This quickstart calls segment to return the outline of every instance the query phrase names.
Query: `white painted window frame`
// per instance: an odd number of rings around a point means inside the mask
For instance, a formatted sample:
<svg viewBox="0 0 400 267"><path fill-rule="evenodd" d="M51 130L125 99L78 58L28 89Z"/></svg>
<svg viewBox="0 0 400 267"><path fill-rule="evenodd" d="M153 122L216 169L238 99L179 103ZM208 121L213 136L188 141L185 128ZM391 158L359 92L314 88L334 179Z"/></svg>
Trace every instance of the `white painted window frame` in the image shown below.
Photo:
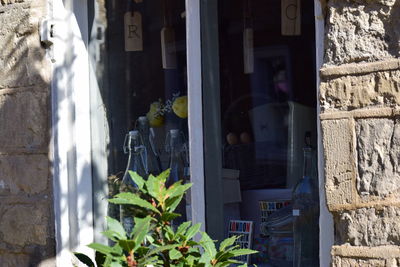
<svg viewBox="0 0 400 267"><path fill-rule="evenodd" d="M187 55L187 70L189 107L188 108L189 115L188 119L189 137L190 175L193 185L191 189L191 206L192 214L191 216L193 223L201 223L202 227L201 230L205 231L205 208L204 159L203 126L203 122L202 79L201 43L200 1L201 0L186 0L186 21Z"/></svg>
<svg viewBox="0 0 400 267"><path fill-rule="evenodd" d="M72 260L71 251L79 251L91 255L92 251L85 246L94 241L93 223L92 196L91 151L89 81L88 28L87 2L74 0L52 0L51 12L54 23L54 44L52 53L55 61L53 65L52 92L52 142L54 193L54 201L57 253L57 266L67 266ZM187 66L188 79L190 155L191 175L194 184L191 192L192 214L192 219L195 223L200 222L204 230L205 222L204 161L203 141L201 40L200 0L186 0ZM320 266L330 266L330 249L333 242L333 220L326 208L324 184L323 161L320 125L318 119L318 157L320 196ZM319 0L315 0L317 89L319 94L319 70L323 63L324 21Z"/></svg>

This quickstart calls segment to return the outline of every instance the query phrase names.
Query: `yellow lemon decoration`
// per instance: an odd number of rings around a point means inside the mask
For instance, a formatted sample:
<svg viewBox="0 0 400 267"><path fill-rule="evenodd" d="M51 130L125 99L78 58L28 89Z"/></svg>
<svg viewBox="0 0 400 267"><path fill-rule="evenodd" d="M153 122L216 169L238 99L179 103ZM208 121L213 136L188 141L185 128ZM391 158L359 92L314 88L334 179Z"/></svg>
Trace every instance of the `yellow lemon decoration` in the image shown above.
<svg viewBox="0 0 400 267"><path fill-rule="evenodd" d="M154 102L150 105L150 109L149 111L146 115L147 118L151 127L158 127L163 125L164 123L164 117L160 112L161 106L160 102Z"/></svg>
<svg viewBox="0 0 400 267"><path fill-rule="evenodd" d="M188 100L187 96L180 96L182 97L177 97L174 101L172 107L172 109L177 116L181 118L187 118L188 116Z"/></svg>

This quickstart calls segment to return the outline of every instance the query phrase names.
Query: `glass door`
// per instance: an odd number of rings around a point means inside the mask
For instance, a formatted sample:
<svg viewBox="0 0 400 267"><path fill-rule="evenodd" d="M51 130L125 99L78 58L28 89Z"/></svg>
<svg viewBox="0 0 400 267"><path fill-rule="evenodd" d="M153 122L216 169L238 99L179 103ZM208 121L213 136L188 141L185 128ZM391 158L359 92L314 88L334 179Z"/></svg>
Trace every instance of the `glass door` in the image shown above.
<svg viewBox="0 0 400 267"><path fill-rule="evenodd" d="M259 254L243 260L262 266L318 266L318 196L316 166L317 114L315 60L314 5L312 1L250 0L232 1L228 0L214 1L201 1L203 99L206 218L207 230L214 239L220 240L234 234L243 235L238 245L259 250Z"/></svg>

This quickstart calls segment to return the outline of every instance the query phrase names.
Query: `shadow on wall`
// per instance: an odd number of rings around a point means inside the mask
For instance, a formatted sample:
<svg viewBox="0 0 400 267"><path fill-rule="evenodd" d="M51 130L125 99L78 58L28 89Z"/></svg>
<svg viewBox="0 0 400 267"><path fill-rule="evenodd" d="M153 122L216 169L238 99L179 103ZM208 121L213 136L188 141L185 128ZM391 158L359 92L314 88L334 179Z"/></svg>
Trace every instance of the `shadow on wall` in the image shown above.
<svg viewBox="0 0 400 267"><path fill-rule="evenodd" d="M44 6L33 2L6 4L1 0L0 7L0 44L2 48L0 52L0 188L0 258L1 266L38 266L43 260L53 258L55 254L54 227L54 218L52 198L53 193L50 171L51 162L49 161L50 121L50 66L45 58L45 50L41 47L38 34L38 28L39 18L30 16L46 10Z"/></svg>
<svg viewBox="0 0 400 267"><path fill-rule="evenodd" d="M394 5L390 10L390 12L387 21L384 21L384 26L386 34L385 39L388 43L389 47L388 48L389 52L392 56L396 58L400 57L400 22L399 17L400 19L400 1L396 1Z"/></svg>
<svg viewBox="0 0 400 267"><path fill-rule="evenodd" d="M51 63L46 50L41 44L39 38L39 27L40 17L36 14L45 14L48 2L43 0L6 4L0 0L0 57L0 236L0 266L54 266L56 250L74 251L80 240L77 231L83 227L91 227L92 219L92 200L91 187L86 195L74 196L78 188L87 186L91 171L90 158L81 164L77 159L79 152L75 148L76 138L80 133L76 126L75 108L73 85L76 85L76 79L69 70L77 63L77 51L69 51L64 60L53 65L54 80L61 81L66 91L51 90ZM62 228L63 235L68 234L68 239L61 239L61 234L55 230L55 223L61 225L60 214L67 214L69 229ZM78 35L73 36L64 36L63 42L70 43L83 39ZM62 144L66 151L53 151L53 143ZM57 191L53 192L53 187L58 189L67 184L69 195L65 192ZM56 244L55 239L56 235L63 242ZM52 109L61 111L53 114ZM61 138L52 140L55 135ZM57 102L59 106L51 106ZM67 172L66 176L59 175ZM74 19L72 15L68 19Z"/></svg>

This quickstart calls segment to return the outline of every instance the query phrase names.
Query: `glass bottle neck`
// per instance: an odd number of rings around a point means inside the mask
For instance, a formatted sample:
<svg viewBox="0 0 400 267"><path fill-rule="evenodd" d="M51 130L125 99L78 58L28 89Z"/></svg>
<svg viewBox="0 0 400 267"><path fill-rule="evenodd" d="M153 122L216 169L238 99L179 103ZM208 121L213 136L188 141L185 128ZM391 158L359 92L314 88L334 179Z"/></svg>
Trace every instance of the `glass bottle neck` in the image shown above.
<svg viewBox="0 0 400 267"><path fill-rule="evenodd" d="M129 135L128 143L127 147L127 151L129 155L128 160L127 168L126 172L129 170L135 171L139 173L139 175L143 176L143 177L147 175L148 174L147 165L147 152L145 146L141 144L139 135L138 133L133 135Z"/></svg>

